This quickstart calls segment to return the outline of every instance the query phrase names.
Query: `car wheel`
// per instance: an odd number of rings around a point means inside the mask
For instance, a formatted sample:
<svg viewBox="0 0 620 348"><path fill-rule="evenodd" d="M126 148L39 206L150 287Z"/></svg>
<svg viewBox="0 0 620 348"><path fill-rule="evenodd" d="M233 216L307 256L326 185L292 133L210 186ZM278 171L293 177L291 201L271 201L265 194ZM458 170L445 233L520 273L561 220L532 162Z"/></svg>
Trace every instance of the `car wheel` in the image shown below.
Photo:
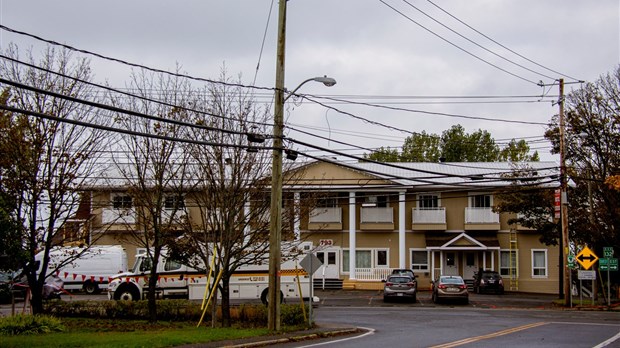
<svg viewBox="0 0 620 348"><path fill-rule="evenodd" d="M83 289L86 293L90 295L97 294L99 289L98 284L95 282L89 282L91 281L84 283L83 288Z"/></svg>
<svg viewBox="0 0 620 348"><path fill-rule="evenodd" d="M266 306L268 306L268 302L269 290L268 288L265 288L261 294L261 302ZM284 297L284 295L281 290L280 293L280 303L283 303Z"/></svg>
<svg viewBox="0 0 620 348"><path fill-rule="evenodd" d="M139 294L138 290L134 287L127 287L127 286L117 290L115 293L115 300L130 301L135 301L139 300Z"/></svg>
<svg viewBox="0 0 620 348"><path fill-rule="evenodd" d="M469 304L469 299L467 298L465 298L463 302L466 306L467 305Z"/></svg>
<svg viewBox="0 0 620 348"><path fill-rule="evenodd" d="M389 298L385 296L383 296L383 301L387 303L388 301L389 303Z"/></svg>

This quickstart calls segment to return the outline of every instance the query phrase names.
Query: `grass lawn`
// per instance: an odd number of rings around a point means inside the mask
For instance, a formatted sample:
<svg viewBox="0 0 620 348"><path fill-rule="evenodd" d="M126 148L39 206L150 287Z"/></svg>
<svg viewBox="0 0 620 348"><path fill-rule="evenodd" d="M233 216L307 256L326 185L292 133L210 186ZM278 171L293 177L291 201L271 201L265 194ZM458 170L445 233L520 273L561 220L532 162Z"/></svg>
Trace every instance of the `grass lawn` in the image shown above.
<svg viewBox="0 0 620 348"><path fill-rule="evenodd" d="M196 323L186 322L161 322L154 324L150 324L144 321L132 321L97 319L65 318L61 320L65 328L65 332L36 335L0 336L0 347L35 347L40 348L49 347L171 347L185 344L200 343L265 335L270 334L267 328L213 328L203 326L199 328L195 327Z"/></svg>

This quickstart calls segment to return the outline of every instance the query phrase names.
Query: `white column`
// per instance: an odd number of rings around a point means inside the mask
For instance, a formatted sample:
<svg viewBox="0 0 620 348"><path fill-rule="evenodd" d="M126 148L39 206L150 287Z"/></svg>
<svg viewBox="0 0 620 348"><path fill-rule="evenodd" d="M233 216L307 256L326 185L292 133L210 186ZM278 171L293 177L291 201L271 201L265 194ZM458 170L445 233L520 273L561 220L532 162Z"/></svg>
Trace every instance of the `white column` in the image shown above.
<svg viewBox="0 0 620 348"><path fill-rule="evenodd" d="M495 270L494 265L494 257L495 253L493 252L491 252L491 270L493 271ZM497 252L499 253L499 249Z"/></svg>
<svg viewBox="0 0 620 348"><path fill-rule="evenodd" d="M405 199L405 192L400 192L399 195L399 268L403 269L407 268L406 263L406 247L405 222L406 224L405 218L406 214L405 207L406 200Z"/></svg>
<svg viewBox="0 0 620 348"><path fill-rule="evenodd" d="M487 251L483 251L483 264L482 269L485 270L486 270L486 261ZM492 271L492 267L491 265L491 269Z"/></svg>
<svg viewBox="0 0 620 348"><path fill-rule="evenodd" d="M300 233L301 225L300 227L301 222L301 218L300 213L301 209L300 204L300 193L295 191L294 196L294 230L295 242L300 242L301 238Z"/></svg>
<svg viewBox="0 0 620 348"><path fill-rule="evenodd" d="M431 251L431 281L434 281L435 277L435 251Z"/></svg>
<svg viewBox="0 0 620 348"><path fill-rule="evenodd" d="M349 269L350 273L349 278L353 280L356 279L356 221L356 192L349 192Z"/></svg>
<svg viewBox="0 0 620 348"><path fill-rule="evenodd" d="M250 220L251 208L249 199L246 198L244 205L244 213L246 222L244 228L244 245L248 245L251 232L250 223L249 218Z"/></svg>

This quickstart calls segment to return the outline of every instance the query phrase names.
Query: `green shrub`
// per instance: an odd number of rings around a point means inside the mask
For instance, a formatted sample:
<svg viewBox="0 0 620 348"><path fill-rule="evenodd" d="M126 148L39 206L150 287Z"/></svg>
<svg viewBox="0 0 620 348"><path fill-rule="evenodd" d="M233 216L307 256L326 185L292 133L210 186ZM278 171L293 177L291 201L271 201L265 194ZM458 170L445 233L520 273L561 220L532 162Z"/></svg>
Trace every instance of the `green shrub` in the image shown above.
<svg viewBox="0 0 620 348"><path fill-rule="evenodd" d="M281 308L281 320L282 324L294 326L295 325L302 325L306 322L304 315L301 305L283 305ZM310 312L306 305L305 311L306 315Z"/></svg>
<svg viewBox="0 0 620 348"><path fill-rule="evenodd" d="M25 335L46 333L62 331L65 330L60 320L54 317L45 315L14 315L16 316L0 317L0 335Z"/></svg>
<svg viewBox="0 0 620 348"><path fill-rule="evenodd" d="M45 313L59 317L73 317L111 319L127 319L148 320L148 301L51 301L45 304ZM173 299L175 300L157 300L157 314L158 320L173 321L198 321L202 314L199 303L186 300ZM242 325L258 327L267 325L268 318L267 307L259 304L244 304L231 307L231 320ZM302 309L299 304L291 305L283 304L281 308L281 315L282 323L286 325L300 325L305 323ZM208 309L204 321L211 321L211 310ZM221 320L221 308L217 309L217 320Z"/></svg>

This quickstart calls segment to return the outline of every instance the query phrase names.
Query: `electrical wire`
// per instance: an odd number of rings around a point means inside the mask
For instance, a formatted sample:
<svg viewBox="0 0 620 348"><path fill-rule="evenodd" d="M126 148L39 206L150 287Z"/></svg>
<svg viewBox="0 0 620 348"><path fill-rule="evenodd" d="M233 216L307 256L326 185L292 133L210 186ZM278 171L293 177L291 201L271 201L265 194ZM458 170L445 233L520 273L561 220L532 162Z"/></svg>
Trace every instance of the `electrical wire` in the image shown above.
<svg viewBox="0 0 620 348"><path fill-rule="evenodd" d="M411 22L417 25L431 34L454 47L469 55L478 60L507 74L524 81L539 86L540 83L531 80L502 68L497 65L490 62L472 53L460 46L452 42L431 30L421 24L405 14L394 7L390 5L383 0L378 0L382 3Z"/></svg>
<svg viewBox="0 0 620 348"><path fill-rule="evenodd" d="M52 45L62 47L71 51L82 53L88 55L94 56L98 58L118 63L132 67L142 69L153 72L177 77L186 78L191 80L223 85L231 87L236 87L271 91L275 91L275 88L254 86L220 81L204 78L191 76L186 74L173 73L165 70L154 68L139 64L112 57L86 50L77 48L69 45L60 43L52 40L46 39L36 35L13 29L4 25L0 24L0 29L20 35L29 37L42 42Z"/></svg>
<svg viewBox="0 0 620 348"><path fill-rule="evenodd" d="M538 63L524 56L504 45L471 26L460 19L453 15L430 0L426 0L440 10L465 26L475 32L492 42L512 53L525 60L537 66L547 70L556 74L562 76L566 77L578 82L584 82L583 80L575 78L552 69Z"/></svg>
<svg viewBox="0 0 620 348"><path fill-rule="evenodd" d="M547 75L540 72L535 71L509 59L487 48L476 42L461 34L455 30L442 23L408 1L406 0L402 0L404 2L436 23L462 38L488 52L495 56L508 62L530 72L544 77L551 80L555 80L555 78Z"/></svg>

